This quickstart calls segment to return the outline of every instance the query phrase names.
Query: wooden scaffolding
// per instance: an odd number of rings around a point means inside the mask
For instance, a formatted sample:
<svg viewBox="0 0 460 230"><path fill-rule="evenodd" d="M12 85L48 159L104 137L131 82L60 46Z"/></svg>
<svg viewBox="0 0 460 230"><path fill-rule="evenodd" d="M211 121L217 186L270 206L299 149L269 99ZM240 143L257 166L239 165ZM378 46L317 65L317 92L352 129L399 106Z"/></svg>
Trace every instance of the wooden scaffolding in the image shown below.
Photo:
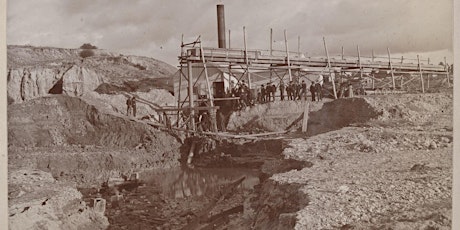
<svg viewBox="0 0 460 230"><path fill-rule="evenodd" d="M245 27L243 28L244 36L244 49L232 48L225 48L216 48L204 47L200 35L194 42L184 43L182 35L181 52L179 59L179 78L177 82L179 90L175 92L177 100L177 107L170 110L176 112L177 120L176 124L177 128L184 128L191 131L196 131L195 117L198 111L208 111L211 117L211 132L217 132L216 112L219 107L214 104L219 100L235 100L239 98L215 98L208 74L209 68L220 68L230 78L236 79L237 83L243 80L247 81L249 89L254 89L253 83L263 78L269 78L265 82L297 80L308 74L321 74L327 76L332 86L332 97L337 98L335 82L335 75L346 72L358 74L361 78L365 74L374 81L378 81L384 86L393 91L418 78L420 82L421 92L425 92L423 75L431 74L446 75L447 81L450 85L448 65L432 65L429 59L422 60L417 55L417 59L397 58L392 58L388 48L388 57L376 57L372 51L372 56L368 57L362 56L357 45L357 56L345 56L343 50L341 55L330 56L328 50L325 37L323 38L326 57L305 57L300 51L300 37L297 52L289 51L286 31L284 31L285 43L285 51L273 50L271 44L269 50L251 50L247 48ZM200 80L205 82L205 97L201 99L194 88ZM391 76L390 80L375 77L374 74L380 72ZM270 74L261 77L256 71L261 71ZM181 92L180 87L187 86L187 91ZM194 69L200 69L199 74L194 74ZM270 35L270 42L272 42L272 29ZM402 74L411 74L406 77ZM415 59L416 63L412 63Z"/></svg>

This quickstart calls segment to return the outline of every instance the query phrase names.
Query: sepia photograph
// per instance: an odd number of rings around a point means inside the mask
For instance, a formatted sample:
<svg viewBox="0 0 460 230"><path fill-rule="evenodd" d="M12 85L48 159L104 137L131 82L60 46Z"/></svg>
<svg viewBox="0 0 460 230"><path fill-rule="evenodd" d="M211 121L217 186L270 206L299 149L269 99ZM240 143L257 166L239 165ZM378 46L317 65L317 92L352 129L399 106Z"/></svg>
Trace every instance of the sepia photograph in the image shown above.
<svg viewBox="0 0 460 230"><path fill-rule="evenodd" d="M226 230L241 229L307 230L395 229L447 230L455 228L453 211L454 167L454 0L408 0L292 0L286 1L264 0L132 0L5 0L6 35L4 85L6 152L2 157L6 175L0 182L7 193L5 206L7 229L87 229Z"/></svg>

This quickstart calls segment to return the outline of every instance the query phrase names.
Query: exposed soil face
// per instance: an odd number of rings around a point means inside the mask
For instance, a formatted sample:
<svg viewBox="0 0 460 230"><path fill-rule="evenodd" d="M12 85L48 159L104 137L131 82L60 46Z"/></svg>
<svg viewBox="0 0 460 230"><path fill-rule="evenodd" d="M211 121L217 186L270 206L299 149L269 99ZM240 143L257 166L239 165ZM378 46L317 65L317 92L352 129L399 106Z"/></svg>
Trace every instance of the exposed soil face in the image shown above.
<svg viewBox="0 0 460 230"><path fill-rule="evenodd" d="M125 117L102 113L95 107L88 104L80 98L70 97L62 95L57 95L50 97L45 97L29 101L29 102L10 106L8 112L8 141L10 146L25 147L30 147L78 145L93 145L111 147L132 147L141 146L145 148L161 149L163 151L169 151L172 146L167 146L176 141L169 135L152 128L142 123L131 120Z"/></svg>

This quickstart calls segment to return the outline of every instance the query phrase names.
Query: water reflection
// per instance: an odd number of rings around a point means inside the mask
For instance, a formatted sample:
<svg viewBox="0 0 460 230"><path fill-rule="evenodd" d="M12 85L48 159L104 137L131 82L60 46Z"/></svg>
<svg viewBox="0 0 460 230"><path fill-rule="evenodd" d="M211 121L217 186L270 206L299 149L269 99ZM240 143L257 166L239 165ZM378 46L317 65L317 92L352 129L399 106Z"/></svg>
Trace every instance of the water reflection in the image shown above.
<svg viewBox="0 0 460 230"><path fill-rule="evenodd" d="M242 189L251 190L255 185L259 184L259 170L229 168L209 169L202 169L176 168L163 171L152 171L141 173L141 180L145 182L148 186L156 185L161 187L163 194L172 198L178 199L188 197L210 196L219 190L223 186L245 175L246 179L242 182L240 186Z"/></svg>

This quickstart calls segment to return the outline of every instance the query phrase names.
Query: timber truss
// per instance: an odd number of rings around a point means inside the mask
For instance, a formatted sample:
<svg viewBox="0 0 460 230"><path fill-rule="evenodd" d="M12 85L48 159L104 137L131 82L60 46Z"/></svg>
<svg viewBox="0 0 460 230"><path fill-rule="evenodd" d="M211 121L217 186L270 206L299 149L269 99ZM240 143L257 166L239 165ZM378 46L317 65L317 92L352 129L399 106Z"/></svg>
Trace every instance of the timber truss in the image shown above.
<svg viewBox="0 0 460 230"><path fill-rule="evenodd" d="M414 80L420 80L421 92L425 91L424 81L423 77L429 75L446 76L448 84L450 84L448 68L442 65L434 65L429 63L429 59L421 60L417 55L417 59L391 58L389 48L387 57L377 57L373 55L369 57L362 57L357 46L358 56L344 56L342 51L342 55L329 56L325 39L324 38L325 57L305 57L299 52L295 52L274 50L248 50L245 45L244 49L227 48L215 48L203 47L199 36L194 42L184 43L182 37L181 52L179 58L180 76L178 82L179 89L176 93L177 107L164 110L172 112L177 116L175 127L195 132L196 130L195 118L197 111L208 110L212 121L211 132L217 132L216 119L216 112L219 107L215 106L215 102L221 100L234 100L238 98L214 98L208 71L217 67L230 77L236 79L238 83L242 80L246 80L250 89L254 89L253 83L272 82L274 78L277 82L297 80L311 74L320 74L326 76L332 84L332 96L337 99L337 94L335 86L335 74L351 73L363 77L363 73L371 79L374 86L374 81L391 90L395 90ZM200 80L205 82L206 88L206 95L205 99L197 97L194 88ZM375 73L386 73L389 77L381 78L375 77ZM186 91L181 92L180 88L184 86L188 87ZM199 74L194 74L194 69L199 69ZM203 105L202 101L207 102Z"/></svg>

